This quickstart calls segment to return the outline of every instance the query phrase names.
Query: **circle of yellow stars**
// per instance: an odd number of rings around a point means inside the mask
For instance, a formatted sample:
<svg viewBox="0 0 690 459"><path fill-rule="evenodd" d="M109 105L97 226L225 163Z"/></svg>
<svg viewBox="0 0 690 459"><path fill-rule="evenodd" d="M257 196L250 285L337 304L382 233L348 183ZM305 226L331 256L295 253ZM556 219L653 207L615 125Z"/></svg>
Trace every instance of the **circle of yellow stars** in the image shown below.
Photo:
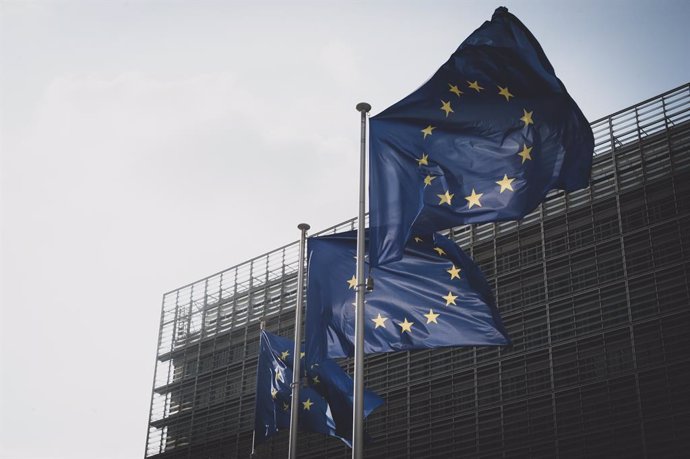
<svg viewBox="0 0 690 459"><path fill-rule="evenodd" d="M477 193L473 187L471 194L464 197L468 210L477 207L482 207L481 199L484 193ZM515 177L508 177L507 172L501 180L494 181L500 188L499 193L510 192L514 192L513 183L516 179ZM533 111L522 108L522 115L519 119L523 124L524 129L534 124L533 115ZM508 86L497 85L497 95L505 99L509 104L515 96L510 90ZM451 206L454 195L448 189L442 194L435 195L439 198L438 206L446 205ZM522 164L533 159L531 153L533 147L523 144L522 148L517 154L520 156ZM452 104L452 100L447 100L441 99L439 109L444 112L446 118L455 113ZM485 89L478 80L471 81L467 80L466 83L468 89L481 94ZM448 82L448 91L459 98L464 94L459 85L454 83ZM428 125L421 130L424 140L433 135L433 132L438 126ZM417 159L418 166L429 166L429 154L423 153L421 158ZM425 188L431 185L436 176L426 175L423 181Z"/></svg>
<svg viewBox="0 0 690 459"><path fill-rule="evenodd" d="M396 321L392 322L399 327L401 335L405 333L412 334L415 323L409 320L408 317L404 317L402 322ZM390 318L384 316L378 311L376 317L368 319L374 324L374 331L380 328L387 329L387 322ZM461 280L461 275L462 269L453 263L451 263L449 268L444 271L449 275L449 280L457 279ZM422 316L426 318L426 324L439 324L438 320L441 314L430 307L427 313ZM445 295L440 295L440 298L445 301L445 306L457 306L457 300L459 296L450 291ZM447 257L447 252L442 248L434 245L433 249L439 257ZM424 242L423 238L419 236L413 236L413 239L418 245ZM319 384L318 375L311 379L313 384ZM356 281L354 277L346 282L349 284Z"/></svg>
<svg viewBox="0 0 690 459"><path fill-rule="evenodd" d="M274 377L275 381L285 383L285 379L281 368L275 368L274 371L275 372ZM302 402L303 409L309 411L315 404L309 397L306 401ZM290 354L289 350L285 350L279 354L279 360L286 361ZM276 400L279 392L275 387L271 387L270 393L273 400ZM321 383L318 375L316 375L311 378L313 386ZM283 402L282 407L283 411L288 411L290 407L289 403ZM304 358L305 354L304 352L300 352L300 358ZM317 364L313 364L312 368L319 365Z"/></svg>

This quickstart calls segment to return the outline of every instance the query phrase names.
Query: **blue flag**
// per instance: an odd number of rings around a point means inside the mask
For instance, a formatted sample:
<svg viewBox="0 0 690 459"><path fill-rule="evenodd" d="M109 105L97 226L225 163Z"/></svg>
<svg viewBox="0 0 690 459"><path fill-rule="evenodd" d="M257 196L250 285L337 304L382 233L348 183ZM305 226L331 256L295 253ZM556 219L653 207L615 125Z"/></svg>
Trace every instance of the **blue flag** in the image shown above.
<svg viewBox="0 0 690 459"><path fill-rule="evenodd" d="M324 397L328 402L336 427L336 434L350 446L350 441L352 437L353 415L353 398L354 384L352 378L343 371L337 363L329 359L325 359L318 363L310 364L306 374L312 388ZM383 399L373 392L365 389L364 394L364 414L365 418L373 411L384 403Z"/></svg>
<svg viewBox="0 0 690 459"><path fill-rule="evenodd" d="M505 8L499 7L490 22L486 22L465 40L445 64L421 88L370 119L370 191L371 263L375 266L399 259L413 234L428 233L460 225L520 219L536 208L551 189L576 190L588 186L593 152L593 135L590 125L555 73L538 42L524 25Z"/></svg>
<svg viewBox="0 0 690 459"><path fill-rule="evenodd" d="M370 275L374 280L374 289L365 296L365 353L389 352L412 349L480 345L505 345L509 342L488 284L479 269L454 242L438 234L431 236L416 236L406 249L403 259L370 269ZM308 239L308 257L309 261L307 297L306 342L307 360L352 356L354 352L356 265L356 231Z"/></svg>
<svg viewBox="0 0 690 459"><path fill-rule="evenodd" d="M350 446L352 424L352 380L334 361L313 362L311 369L303 371L309 386L300 388L300 412L298 417L300 429L321 433L339 438ZM257 369L257 384L255 418L255 441L260 444L278 431L289 429L291 408L291 390L294 341L262 331ZM365 416L383 403L382 399L371 391L364 391Z"/></svg>

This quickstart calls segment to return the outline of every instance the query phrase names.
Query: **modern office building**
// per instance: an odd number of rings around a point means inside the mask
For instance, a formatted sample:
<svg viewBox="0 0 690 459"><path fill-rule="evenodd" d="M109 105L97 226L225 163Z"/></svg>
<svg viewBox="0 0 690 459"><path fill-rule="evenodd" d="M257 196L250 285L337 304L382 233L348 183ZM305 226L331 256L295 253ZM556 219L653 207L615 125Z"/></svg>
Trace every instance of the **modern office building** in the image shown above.
<svg viewBox="0 0 690 459"><path fill-rule="evenodd" d="M594 122L595 158L590 188L573 193L553 192L539 209L519 222L460 227L450 231L455 240L475 258L494 287L498 305L514 344L506 348L450 348L368 356L365 362L367 387L379 393L387 403L366 421L373 443L365 447L365 457L687 457L690 451L690 83ZM251 452L259 321L266 321L268 330L289 337L293 335L298 245L294 243L163 295L163 304L145 457L168 458L248 458ZM350 457L350 450L338 440L316 434L299 433L299 458ZM256 457L287 457L287 431L257 448ZM355 228L352 220L326 232ZM342 362L351 372L351 361Z"/></svg>

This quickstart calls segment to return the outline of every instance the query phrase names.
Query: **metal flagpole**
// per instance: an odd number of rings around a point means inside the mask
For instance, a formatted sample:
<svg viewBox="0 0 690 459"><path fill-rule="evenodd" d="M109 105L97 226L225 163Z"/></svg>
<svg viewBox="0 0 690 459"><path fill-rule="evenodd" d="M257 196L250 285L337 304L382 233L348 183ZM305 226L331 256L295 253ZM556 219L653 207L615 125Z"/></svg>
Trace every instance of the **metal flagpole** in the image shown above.
<svg viewBox="0 0 690 459"><path fill-rule="evenodd" d="M365 212L366 158L365 154L366 146L366 117L371 108L369 104L364 102L357 104L356 108L361 114L360 178L359 187L359 203L357 245L357 272L355 340L354 371L354 395L353 428L352 459L362 459L363 455L364 429L363 431L364 408L363 397L364 392L363 388L364 380L363 376L364 344L364 300L366 283L364 266L365 250Z"/></svg>
<svg viewBox="0 0 690 459"><path fill-rule="evenodd" d="M252 433L252 447L250 455L250 459L254 457L256 452L255 449L255 437L256 431L254 426L254 429ZM260 335L265 328L265 321L261 320L263 321L260 321ZM258 378L259 370L257 366L257 368L257 388L258 386ZM255 413L255 420L256 418L256 411Z"/></svg>
<svg viewBox="0 0 690 459"><path fill-rule="evenodd" d="M302 223L297 226L301 233L299 251L297 287L297 299L295 319L295 325L293 359L292 392L290 426L289 449L289 459L296 459L299 404L299 394L301 379L301 363L300 359L302 335L301 333L303 301L304 295L303 289L304 281L305 247L306 233L310 228L310 224Z"/></svg>

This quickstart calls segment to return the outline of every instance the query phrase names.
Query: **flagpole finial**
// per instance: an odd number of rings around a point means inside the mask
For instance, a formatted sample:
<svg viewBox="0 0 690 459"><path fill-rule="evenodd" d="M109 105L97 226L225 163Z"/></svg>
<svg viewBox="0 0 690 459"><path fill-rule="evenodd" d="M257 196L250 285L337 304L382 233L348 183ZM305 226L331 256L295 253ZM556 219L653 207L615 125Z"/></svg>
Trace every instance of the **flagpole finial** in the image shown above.
<svg viewBox="0 0 690 459"><path fill-rule="evenodd" d="M306 231L310 229L310 225L306 223L302 223L298 224L298 229L304 231Z"/></svg>
<svg viewBox="0 0 690 459"><path fill-rule="evenodd" d="M356 105L356 110L360 112L368 113L371 109L371 105L365 102L361 102Z"/></svg>

